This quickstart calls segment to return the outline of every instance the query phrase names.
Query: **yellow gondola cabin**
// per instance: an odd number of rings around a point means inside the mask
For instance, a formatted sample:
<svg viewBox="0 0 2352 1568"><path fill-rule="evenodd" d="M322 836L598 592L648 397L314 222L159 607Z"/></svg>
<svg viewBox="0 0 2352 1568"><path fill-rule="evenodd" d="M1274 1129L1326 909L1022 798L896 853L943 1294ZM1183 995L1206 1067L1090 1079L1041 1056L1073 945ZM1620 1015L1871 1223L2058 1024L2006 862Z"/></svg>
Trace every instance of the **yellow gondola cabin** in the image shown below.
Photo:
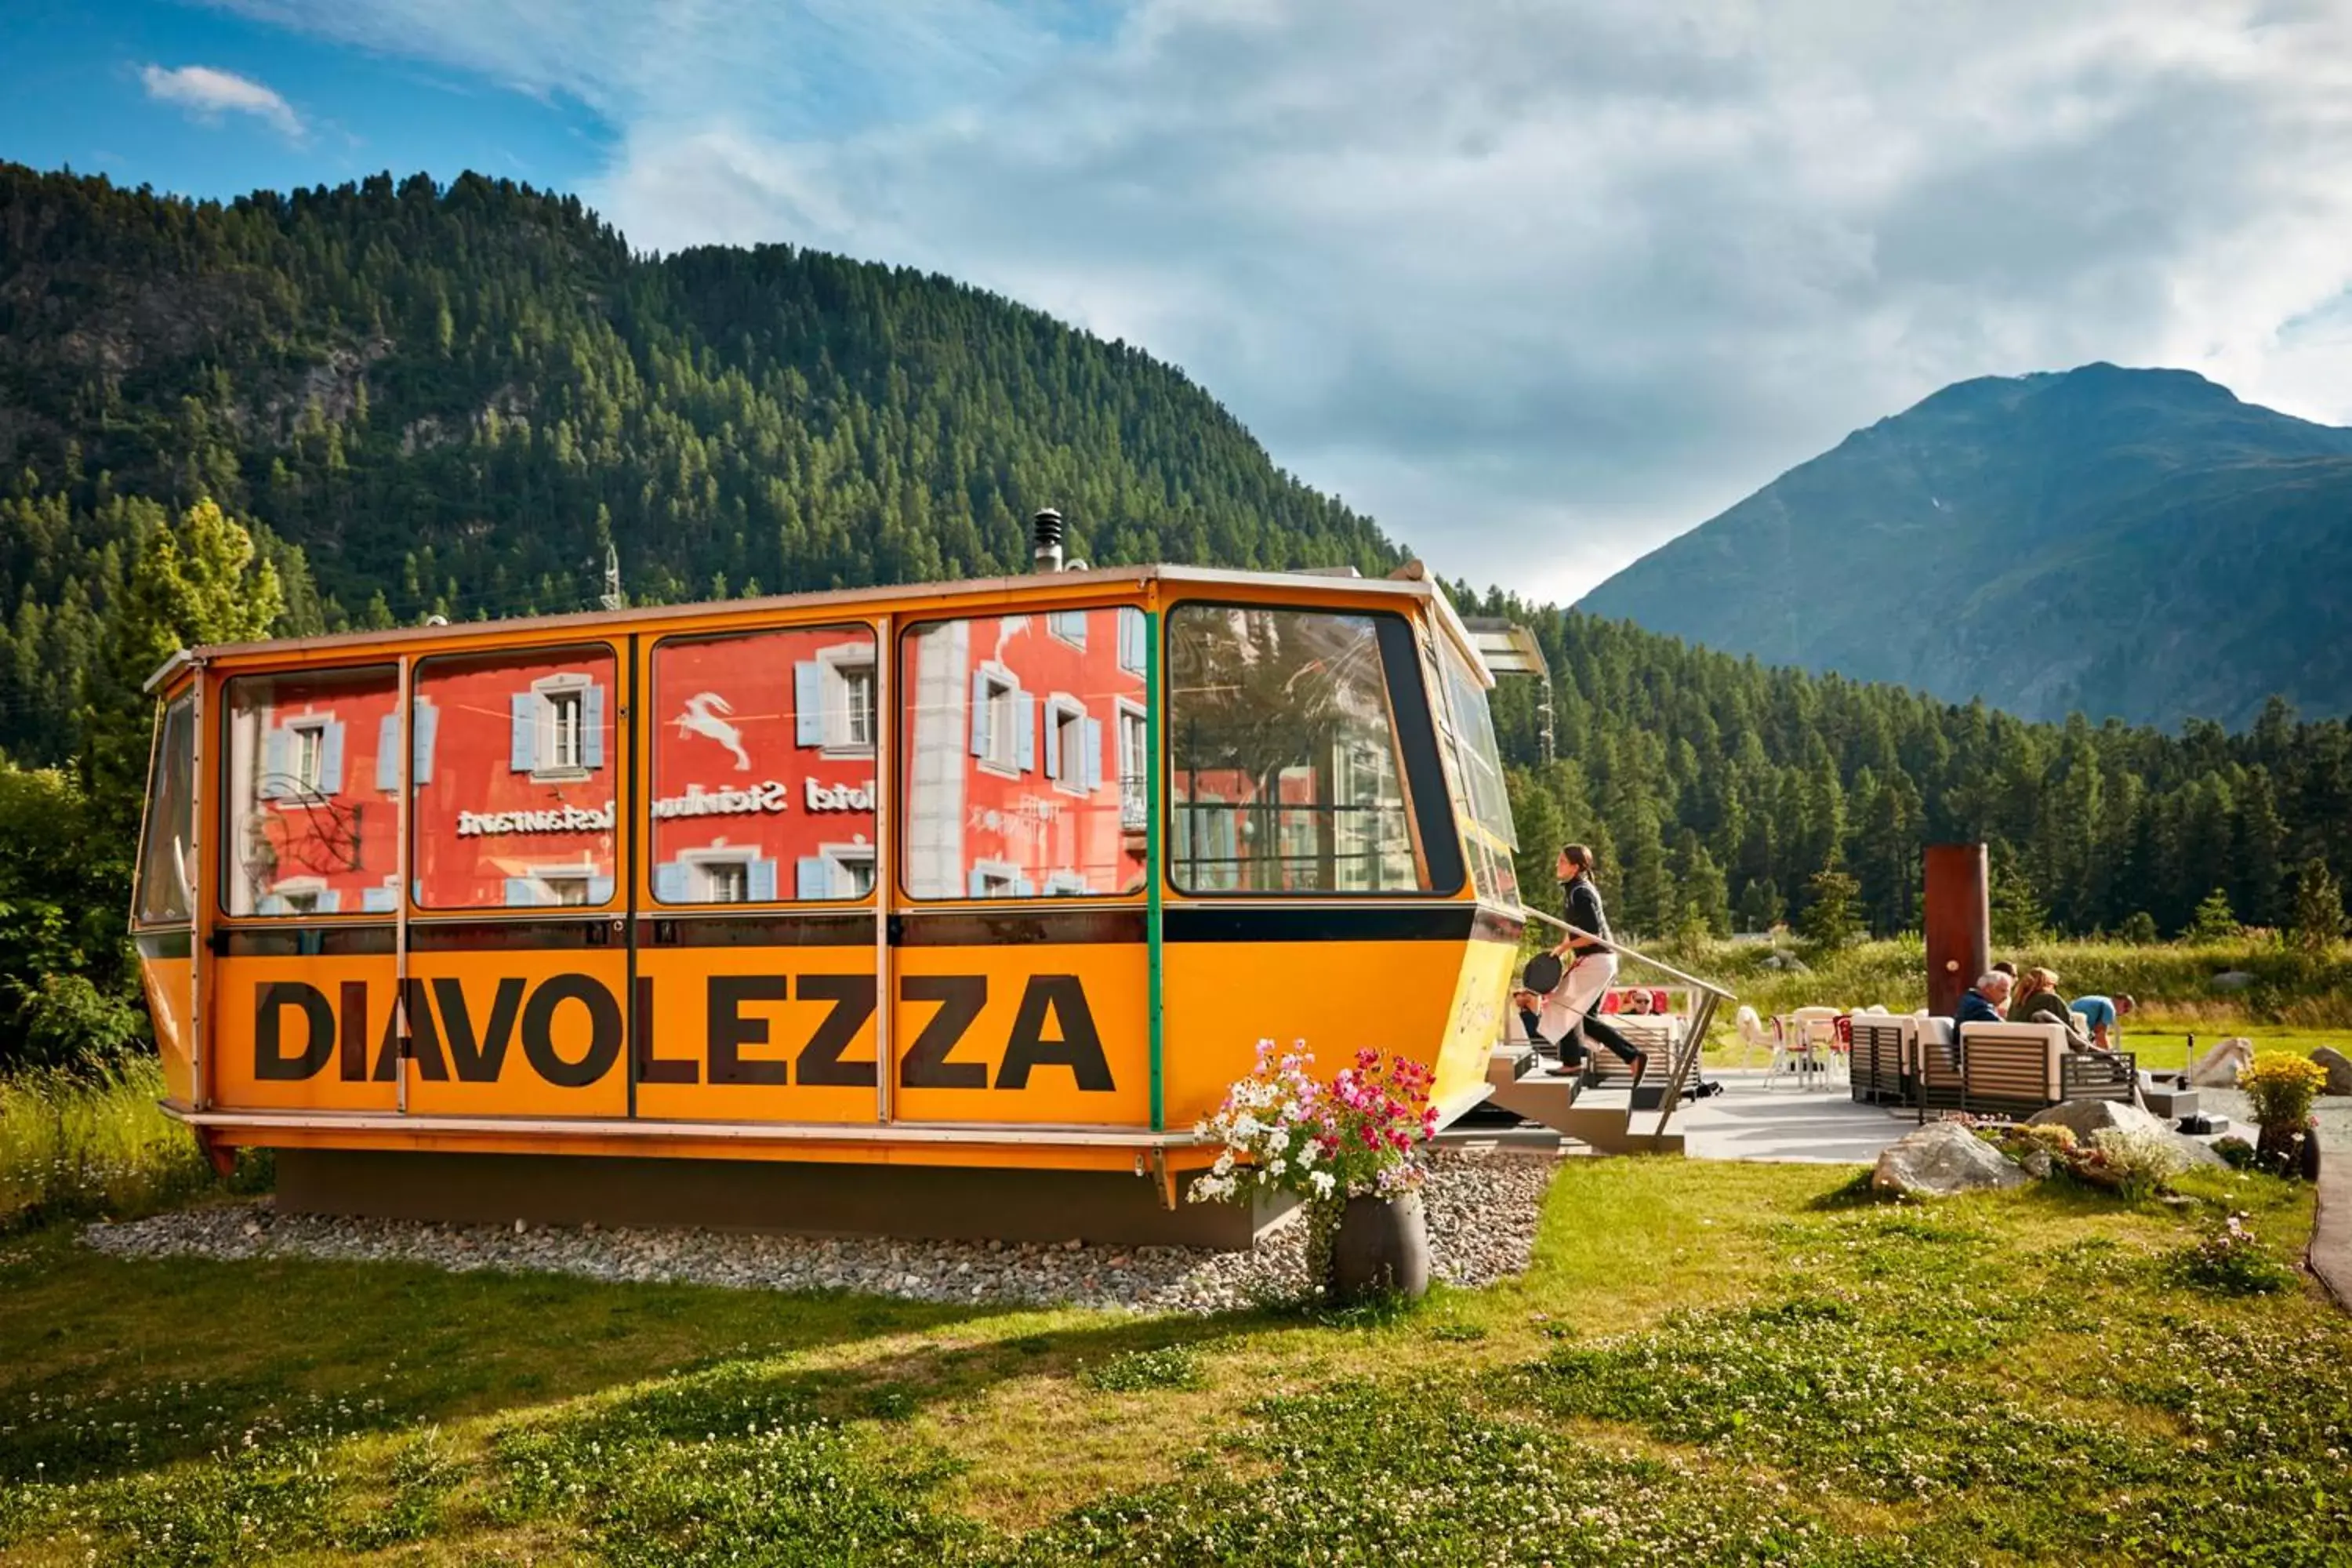
<svg viewBox="0 0 2352 1568"><path fill-rule="evenodd" d="M1364 1044L1428 1063L1447 1121L1481 1099L1523 918L1511 872L1512 835L1477 647L1432 582L1157 567L1092 571L203 648L164 668L133 917L170 1100L216 1160L240 1145L275 1149L283 1207L445 1218L699 1224L970 1237L1245 1242L1257 1216L1176 1202L1183 1177L1214 1157L1190 1132L1268 1038L1308 1041L1333 1068Z"/></svg>

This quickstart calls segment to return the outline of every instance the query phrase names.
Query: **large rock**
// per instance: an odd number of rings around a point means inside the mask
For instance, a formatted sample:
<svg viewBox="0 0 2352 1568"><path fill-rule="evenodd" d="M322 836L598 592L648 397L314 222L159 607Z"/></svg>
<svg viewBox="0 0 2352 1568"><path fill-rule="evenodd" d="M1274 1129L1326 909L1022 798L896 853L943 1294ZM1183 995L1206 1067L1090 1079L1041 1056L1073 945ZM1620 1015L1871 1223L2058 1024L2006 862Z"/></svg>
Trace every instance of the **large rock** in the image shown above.
<svg viewBox="0 0 2352 1568"><path fill-rule="evenodd" d="M2352 1095L2352 1059L2332 1047L2321 1047L2310 1052L2309 1059L2325 1069L2328 1076L2321 1092L2329 1095Z"/></svg>
<svg viewBox="0 0 2352 1568"><path fill-rule="evenodd" d="M2254 984L2258 976L2249 972L2235 970L2221 972L2212 977L2210 984L2213 988L2225 991L2242 991Z"/></svg>
<svg viewBox="0 0 2352 1568"><path fill-rule="evenodd" d="M1953 1123L1933 1123L1915 1131L1881 1152L1874 1175L1874 1187L1922 1197L1948 1195L1968 1191L2012 1188L2029 1181L2026 1173L1966 1128Z"/></svg>
<svg viewBox="0 0 2352 1568"><path fill-rule="evenodd" d="M2113 1100L2087 1100L2064 1102L2039 1112L2029 1119L2030 1124L2063 1126L2073 1132L2079 1146L2090 1146L2094 1133L2106 1127L2147 1133L2168 1140L2195 1164L2221 1166L2226 1163L2204 1142L2177 1132L2168 1122L2133 1104Z"/></svg>

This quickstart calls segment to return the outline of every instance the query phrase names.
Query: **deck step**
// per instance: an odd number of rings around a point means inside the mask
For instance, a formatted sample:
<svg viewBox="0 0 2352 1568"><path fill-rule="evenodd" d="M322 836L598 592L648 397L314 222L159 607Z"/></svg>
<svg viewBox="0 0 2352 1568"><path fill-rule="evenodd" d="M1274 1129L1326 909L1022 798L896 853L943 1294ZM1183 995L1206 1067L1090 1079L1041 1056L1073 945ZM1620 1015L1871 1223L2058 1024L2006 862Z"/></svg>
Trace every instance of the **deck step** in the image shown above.
<svg viewBox="0 0 2352 1568"><path fill-rule="evenodd" d="M1635 1113L1620 1092L1591 1091L1580 1097L1574 1079L1531 1076L1496 1085L1489 1103L1540 1123L1603 1152L1683 1152L1684 1138L1678 1131L1658 1134L1635 1131L1632 1125Z"/></svg>

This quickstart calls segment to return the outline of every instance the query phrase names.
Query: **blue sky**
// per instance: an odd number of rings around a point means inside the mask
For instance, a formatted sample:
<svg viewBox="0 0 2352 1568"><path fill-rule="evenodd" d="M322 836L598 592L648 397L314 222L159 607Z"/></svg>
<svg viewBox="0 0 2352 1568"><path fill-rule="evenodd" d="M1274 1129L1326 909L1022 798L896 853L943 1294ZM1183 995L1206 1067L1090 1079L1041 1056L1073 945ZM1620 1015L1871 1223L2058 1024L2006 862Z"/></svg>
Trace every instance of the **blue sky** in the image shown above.
<svg viewBox="0 0 2352 1568"><path fill-rule="evenodd" d="M424 169L445 180L466 167L578 193L643 249L782 240L954 274L1180 364L1245 421L1282 465L1368 511L1444 571L1563 599L1845 436L1955 380L2105 361L2198 369L2250 399L2337 424L2352 412L2352 4L2324 0L0 0L0 156L206 197Z"/></svg>
<svg viewBox="0 0 2352 1568"><path fill-rule="evenodd" d="M100 6L63 0L10 0L0 21L12 91L0 99L0 155L44 168L65 167L198 197L226 197L258 188L339 183L388 168L400 174L425 169L444 180L468 168L559 188L577 188L604 166L615 140L611 123L562 93L530 94L469 73L341 45L232 14L153 0L111 0ZM225 73L274 91L291 111L291 121L249 108L202 109L197 102L157 96L142 78L151 68L173 72L193 66Z"/></svg>

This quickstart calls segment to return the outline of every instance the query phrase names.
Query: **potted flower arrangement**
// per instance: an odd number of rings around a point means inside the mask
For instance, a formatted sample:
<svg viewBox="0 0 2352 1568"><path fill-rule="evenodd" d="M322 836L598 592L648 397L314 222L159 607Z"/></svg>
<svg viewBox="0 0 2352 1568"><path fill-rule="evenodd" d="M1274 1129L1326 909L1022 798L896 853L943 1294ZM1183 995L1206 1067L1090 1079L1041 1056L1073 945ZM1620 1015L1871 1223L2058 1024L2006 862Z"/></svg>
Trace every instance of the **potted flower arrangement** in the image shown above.
<svg viewBox="0 0 2352 1568"><path fill-rule="evenodd" d="M1270 1193L1294 1194L1307 1205L1310 1275L1334 1300L1349 1301L1387 1290L1416 1299L1428 1289L1429 1261L1426 1219L1419 1191L1424 1173L1419 1150L1435 1134L1437 1113L1430 1100L1430 1069L1403 1057L1386 1058L1368 1047L1327 1081L1315 1076L1313 1055L1301 1041L1286 1052L1262 1040L1253 1073L1234 1083L1217 1110L1196 1125L1196 1135L1224 1145L1214 1164L1190 1188L1190 1201L1231 1201Z"/></svg>
<svg viewBox="0 0 2352 1568"><path fill-rule="evenodd" d="M2282 1174L2299 1174L2315 1182L2318 1165L2318 1150L2311 1108L2326 1079L2325 1068L2285 1051L2257 1052L2239 1074L2238 1087L2248 1095L2260 1132L2256 1152L2263 1165Z"/></svg>

